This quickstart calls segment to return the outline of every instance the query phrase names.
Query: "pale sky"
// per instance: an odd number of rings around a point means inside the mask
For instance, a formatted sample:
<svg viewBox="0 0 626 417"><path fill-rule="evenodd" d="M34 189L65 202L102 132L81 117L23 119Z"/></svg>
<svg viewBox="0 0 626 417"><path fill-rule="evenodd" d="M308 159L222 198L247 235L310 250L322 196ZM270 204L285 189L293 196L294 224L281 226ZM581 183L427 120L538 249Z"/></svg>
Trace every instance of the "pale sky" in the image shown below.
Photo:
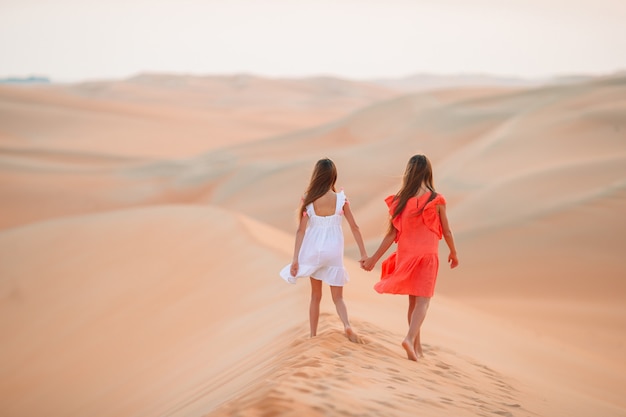
<svg viewBox="0 0 626 417"><path fill-rule="evenodd" d="M626 69L626 0L53 0L0 0L0 77L42 75L61 81L126 77L142 72L205 74L247 73L276 77L296 77L316 75L330 75L357 79L404 76L421 72L442 74L475 73L528 77L539 77L574 74L605 74Z"/></svg>

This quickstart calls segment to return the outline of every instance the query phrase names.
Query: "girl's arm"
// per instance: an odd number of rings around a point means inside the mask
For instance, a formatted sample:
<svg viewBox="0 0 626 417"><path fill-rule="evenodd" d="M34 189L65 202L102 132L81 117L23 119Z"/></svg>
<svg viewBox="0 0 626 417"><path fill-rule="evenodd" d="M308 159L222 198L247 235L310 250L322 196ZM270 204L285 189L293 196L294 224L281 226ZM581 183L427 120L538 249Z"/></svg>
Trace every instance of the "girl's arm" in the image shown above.
<svg viewBox="0 0 626 417"><path fill-rule="evenodd" d="M457 256L453 235L451 230L449 224L446 212L446 205L439 205L437 206L441 222L443 234L445 241L449 248L450 252L448 259L448 264L449 262L451 268L455 268L459 263Z"/></svg>
<svg viewBox="0 0 626 417"><path fill-rule="evenodd" d="M298 259L300 250L306 229L308 222L308 216L304 212L301 216L298 228L296 232L293 260L292 261L290 271L291 275L295 277L297 274L299 267Z"/></svg>
<svg viewBox="0 0 626 417"><path fill-rule="evenodd" d="M362 266L364 270L371 271L377 262L384 254L388 250L395 240L397 235L397 229L390 227L390 228L384 237L379 247L376 251L371 257L364 261Z"/></svg>
<svg viewBox="0 0 626 417"><path fill-rule="evenodd" d="M359 249L361 258L360 257L360 262L364 261L367 257L367 254L363 240L359 227L357 224L351 211L349 203L345 203L343 208L344 212L344 215L350 226L351 230Z"/></svg>

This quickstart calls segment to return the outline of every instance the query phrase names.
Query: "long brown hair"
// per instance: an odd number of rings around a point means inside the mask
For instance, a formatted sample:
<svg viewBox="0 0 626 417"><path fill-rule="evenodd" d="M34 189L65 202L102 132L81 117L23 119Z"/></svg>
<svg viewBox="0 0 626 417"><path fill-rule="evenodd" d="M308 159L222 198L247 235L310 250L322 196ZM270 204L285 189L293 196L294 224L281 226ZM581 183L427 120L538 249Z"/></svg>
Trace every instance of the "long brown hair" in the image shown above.
<svg viewBox="0 0 626 417"><path fill-rule="evenodd" d="M300 217L305 210L307 205L313 202L331 190L335 191L335 185L337 178L337 172L336 167L332 160L325 158L317 161L312 174L310 182L301 204L298 216Z"/></svg>
<svg viewBox="0 0 626 417"><path fill-rule="evenodd" d="M409 199L415 196L418 192L422 184L423 184L432 192L426 204L435 198L437 194L434 187L433 182L432 167L430 162L425 155L418 154L411 157L408 162L405 171L401 188L395 196L393 200L398 202L390 220L390 230L393 228L392 221L404 210Z"/></svg>

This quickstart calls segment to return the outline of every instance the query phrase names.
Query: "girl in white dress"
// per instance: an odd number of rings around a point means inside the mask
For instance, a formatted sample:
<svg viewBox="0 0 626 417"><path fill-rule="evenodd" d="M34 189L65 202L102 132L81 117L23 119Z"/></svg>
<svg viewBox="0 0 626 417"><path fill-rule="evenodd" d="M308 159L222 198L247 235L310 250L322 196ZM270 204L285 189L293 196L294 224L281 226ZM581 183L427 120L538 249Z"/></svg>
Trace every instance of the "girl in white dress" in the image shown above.
<svg viewBox="0 0 626 417"><path fill-rule="evenodd" d="M335 165L330 159L321 159L316 163L310 182L299 211L299 224L296 234L293 261L279 272L281 277L290 283L295 284L298 278L309 277L311 285L311 298L309 315L311 337L316 336L322 293L322 281L330 285L332 298L339 316L343 323L346 335L352 342L358 342L359 338L350 325L346 306L343 300L343 287L349 279L343 264L344 240L341 226L343 217L348 221L361 255L360 264L368 257L359 228L355 221L343 190L337 194L335 187L337 172Z"/></svg>

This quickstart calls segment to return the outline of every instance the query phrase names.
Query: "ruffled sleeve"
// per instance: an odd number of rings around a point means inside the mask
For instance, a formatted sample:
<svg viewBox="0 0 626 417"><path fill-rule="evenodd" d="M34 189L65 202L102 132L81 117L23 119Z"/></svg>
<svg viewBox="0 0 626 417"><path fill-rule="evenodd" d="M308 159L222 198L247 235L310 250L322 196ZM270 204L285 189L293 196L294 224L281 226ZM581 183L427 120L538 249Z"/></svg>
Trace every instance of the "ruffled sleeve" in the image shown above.
<svg viewBox="0 0 626 417"><path fill-rule="evenodd" d="M305 212L302 214L307 216L310 218L314 216L314 210L313 203L309 203L305 208Z"/></svg>
<svg viewBox="0 0 626 417"><path fill-rule="evenodd" d="M443 234L442 231L442 227L439 215L437 209L437 205L445 205L446 201L444 197L440 194L439 194L425 206L422 213L422 217L425 225L441 239Z"/></svg>
<svg viewBox="0 0 626 417"><path fill-rule="evenodd" d="M402 220L401 222L402 212L396 217L392 219L392 224L397 231L395 240L393 241L397 243L402 230ZM395 195L391 195L384 199L387 205L390 217L391 218L397 205L397 201L395 199Z"/></svg>

